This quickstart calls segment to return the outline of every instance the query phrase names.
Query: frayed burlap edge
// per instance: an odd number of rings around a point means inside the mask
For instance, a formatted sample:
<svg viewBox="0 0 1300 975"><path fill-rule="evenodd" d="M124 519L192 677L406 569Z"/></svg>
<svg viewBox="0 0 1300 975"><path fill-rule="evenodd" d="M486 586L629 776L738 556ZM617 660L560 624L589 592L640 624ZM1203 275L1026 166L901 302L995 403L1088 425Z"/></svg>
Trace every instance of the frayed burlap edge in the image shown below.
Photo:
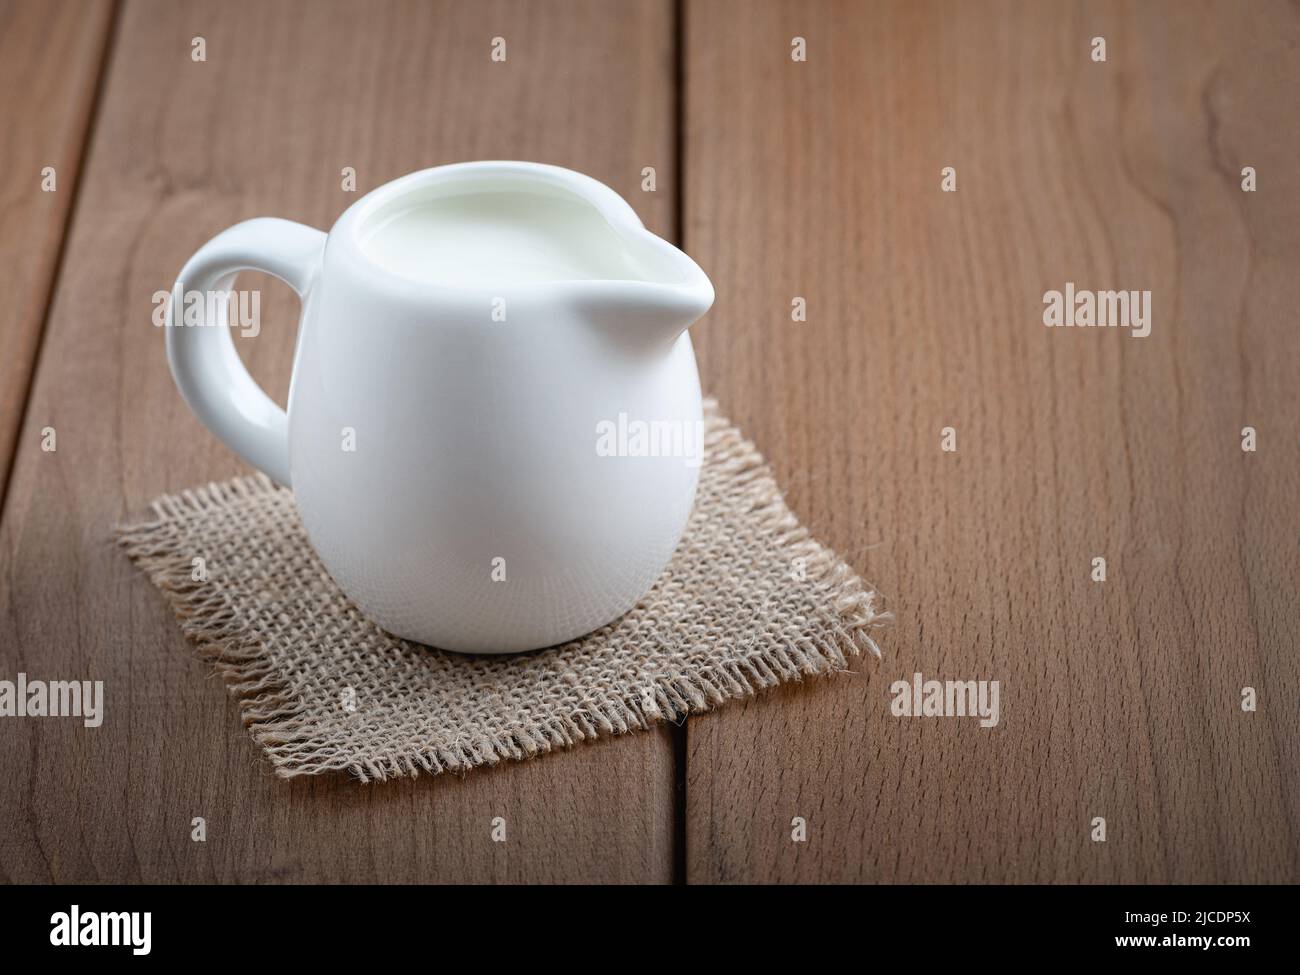
<svg viewBox="0 0 1300 975"><path fill-rule="evenodd" d="M820 635L784 645L763 647L741 659L709 664L688 674L658 678L652 707L640 694L613 696L598 702L587 702L579 712L544 722L532 735L515 732L456 747L433 747L367 760L303 762L289 756L296 745L314 738L318 729L300 717L306 707L277 672L258 634L240 622L238 610L223 592L193 578L193 562L173 540L185 519L283 489L258 473L158 497L151 505L155 520L118 526L113 534L128 556L164 595L184 634L227 684L239 704L242 721L256 743L264 749L277 777L286 778L346 770L364 782L428 773L461 772L506 760L523 760L600 737L645 730L661 719L676 722L788 681L848 672L850 662L838 640ZM870 633L893 617L877 608L878 597L834 551L818 542L789 510L765 460L753 444L717 412L716 400L705 401L705 452L709 465L722 465L764 528L775 535L774 543L789 559L804 558L806 578L833 607L847 636L848 655L855 657L865 650L879 660L882 652Z"/></svg>

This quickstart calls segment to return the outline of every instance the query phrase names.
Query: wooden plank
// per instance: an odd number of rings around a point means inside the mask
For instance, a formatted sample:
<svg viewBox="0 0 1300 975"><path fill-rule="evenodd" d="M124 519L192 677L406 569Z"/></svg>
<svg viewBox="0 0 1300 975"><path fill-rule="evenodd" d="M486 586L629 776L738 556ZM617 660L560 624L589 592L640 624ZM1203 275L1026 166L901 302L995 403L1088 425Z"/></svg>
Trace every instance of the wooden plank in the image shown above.
<svg viewBox="0 0 1300 975"><path fill-rule="evenodd" d="M0 532L0 638L6 669L38 677L104 679L107 718L94 732L68 722L15 721L0 752L1 873L7 881L662 881L672 879L673 737L664 730L578 748L510 768L364 787L345 779L281 782L268 774L221 686L187 648L161 597L110 542L110 528L160 492L234 474L241 464L197 424L171 385L160 331L150 323L153 292L167 289L184 260L209 236L242 218L273 214L326 228L361 192L411 170L474 158L526 158L578 168L608 183L632 201L652 229L673 232L672 12L665 2L608 5L594 0L555 8L529 4L247 2L126 4ZM287 389L297 310L287 289L264 278L240 278L264 289L262 333L237 342L252 371L282 403ZM38 431L48 424L57 429L57 452L40 452ZM643 166L658 170L658 193L639 191ZM342 192L340 173L346 165L357 169L357 194ZM507 38L507 62L489 60L492 37ZM507 820L507 843L490 842L490 820ZM191 842L191 819L207 819L207 842ZM206 62L190 59L195 36L206 40Z"/></svg>
<svg viewBox="0 0 1300 975"><path fill-rule="evenodd" d="M0 145L0 202L4 231L0 236L0 293L6 297L0 312L0 494L3 498L50 295L50 289L75 188L97 82L110 30L113 4L51 4L36 0L5 0L0 3L0 119L4 119L4 138Z"/></svg>
<svg viewBox="0 0 1300 975"><path fill-rule="evenodd" d="M1300 197L1294 185L1300 130L1293 108L1300 68L1295 8L1261 2L1244 18L1235 4L758 4L688 3L684 243L718 285L717 309L695 333L705 384L770 457L795 512L885 593L898 621L882 638L885 658L820 686L788 689L689 722L686 837L690 881L1292 881L1300 877L1300 619L1294 585L1300 563L1296 307L1300 307ZM1042 321L1044 293L1072 281L1084 289L1151 289L1154 326L1144 339L1118 329L1047 329ZM999 680L1001 722L892 717L890 684L919 672L927 678ZM1257 167L1258 192L1242 192L1241 167ZM940 192L942 167L957 168L957 192ZM790 321L793 296L807 298L807 323ZM807 38L807 62L791 62L792 37ZM1107 61L1090 60L1091 37L1107 38ZM791 842L791 820L807 818L808 842ZM940 429L956 428L957 452L940 451ZM1243 453L1241 429L1258 428L1258 451ZM1093 557L1108 559L1107 581L1090 581ZM1258 712L1242 711L1244 686L1258 689ZM1093 817L1106 818L1106 841L1091 840Z"/></svg>

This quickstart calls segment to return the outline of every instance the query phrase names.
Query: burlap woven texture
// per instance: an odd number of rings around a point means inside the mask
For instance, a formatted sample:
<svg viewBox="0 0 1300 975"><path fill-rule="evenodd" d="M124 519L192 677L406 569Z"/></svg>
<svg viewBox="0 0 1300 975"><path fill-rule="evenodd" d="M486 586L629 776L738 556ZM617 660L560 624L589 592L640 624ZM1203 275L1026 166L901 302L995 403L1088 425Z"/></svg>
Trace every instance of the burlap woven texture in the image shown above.
<svg viewBox="0 0 1300 975"><path fill-rule="evenodd" d="M184 631L226 679L249 729L280 777L347 770L364 780L468 769L506 759L526 759L584 740L647 728L651 723L714 707L782 682L845 670L863 650L880 656L870 632L884 621L875 593L864 587L852 570L796 523L761 456L708 400L705 411L705 457L693 516L674 558L651 592L628 614L600 630L564 645L523 655L471 658L396 639L367 620L334 584L308 544L290 493L262 477L240 478L162 497L153 503L154 521L118 529L120 542L169 601ZM195 570L195 558L202 558L207 578Z"/></svg>

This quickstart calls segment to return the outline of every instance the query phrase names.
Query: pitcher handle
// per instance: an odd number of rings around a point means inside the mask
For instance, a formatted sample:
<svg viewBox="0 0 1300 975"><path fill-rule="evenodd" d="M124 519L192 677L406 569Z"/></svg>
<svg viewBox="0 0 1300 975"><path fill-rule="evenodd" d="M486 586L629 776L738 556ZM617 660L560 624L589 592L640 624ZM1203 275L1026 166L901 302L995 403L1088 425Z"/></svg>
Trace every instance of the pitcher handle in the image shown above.
<svg viewBox="0 0 1300 975"><path fill-rule="evenodd" d="M184 399L201 422L237 454L281 485L290 486L287 414L254 382L239 357L228 324L229 291L239 270L263 271L289 284L304 302L318 275L327 234L296 222L273 218L257 218L234 225L204 244L184 265L167 305L166 344L171 373ZM203 298L199 324L186 323L182 299L187 292L198 291ZM208 320L209 303L214 316Z"/></svg>

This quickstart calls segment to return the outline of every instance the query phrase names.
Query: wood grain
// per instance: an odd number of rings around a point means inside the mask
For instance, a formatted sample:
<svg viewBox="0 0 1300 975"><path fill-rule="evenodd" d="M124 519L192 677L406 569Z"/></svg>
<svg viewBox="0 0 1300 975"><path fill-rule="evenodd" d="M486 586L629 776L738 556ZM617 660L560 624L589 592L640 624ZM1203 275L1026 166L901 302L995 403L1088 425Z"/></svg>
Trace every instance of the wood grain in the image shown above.
<svg viewBox="0 0 1300 975"><path fill-rule="evenodd" d="M671 10L665 2L609 4L258 2L213 4L128 2L121 19L0 531L0 642L5 670L43 679L104 679L107 717L93 732L70 721L16 721L0 751L0 874L8 881L662 881L672 878L673 742L666 729L580 748L510 768L368 787L339 778L287 783L271 778L218 680L191 653L158 593L110 542L110 530L161 492L231 475L242 467L190 414L172 386L151 303L197 246L227 225L255 215L276 215L325 227L361 193L403 173L441 163L480 158L525 158L588 171L630 199L652 230L671 235L675 200ZM237 342L255 377L282 403L287 390L297 310L286 287L245 276L239 286L263 288L261 335ZM38 431L49 424L57 429L57 451L41 452ZM658 192L639 191L643 166L658 169ZM507 38L507 62L489 60L492 37ZM340 190L344 166L357 169L357 194ZM506 843L489 841L494 816L507 820ZM191 819L207 819L207 842L191 842ZM206 39L206 62L190 59L195 35Z"/></svg>
<svg viewBox="0 0 1300 975"><path fill-rule="evenodd" d="M1300 571L1300 399L1296 398L1300 125L1293 110L1300 73L1300 19L1294 5L1210 3L1078 4L758 4L738 1L687 5L685 244L717 284L717 309L695 332L705 384L771 459L795 512L885 593L897 621L882 637L885 656L847 677L778 692L689 722L686 840L690 881L1294 881L1300 877L1300 616L1294 583ZM893 718L889 685L918 671L931 678L1000 680L1001 724L986 731L970 720ZM1070 281L1088 289L1151 289L1154 325L1147 339L1115 329L1044 329L1042 295ZM1241 167L1257 167L1258 192L1241 191ZM957 193L940 192L943 166L957 168ZM791 322L792 297L807 298L808 322ZM1107 38L1107 62L1090 61L1090 39ZM793 36L807 38L808 62L791 62ZM790 841L794 816L808 819L808 842ZM957 453L940 451L940 428L956 429ZM1258 712L1242 712L1242 687L1258 689ZM1108 559L1107 582L1090 580L1093 557ZM1240 449L1245 425L1258 428L1258 451ZM1090 839L1093 817L1106 818L1106 842Z"/></svg>
<svg viewBox="0 0 1300 975"><path fill-rule="evenodd" d="M5 133L0 148L0 289L5 301L0 308L0 500L3 496L30 382L70 205L75 193L79 167L111 21L111 2L53 5L35 0L5 0L0 3L0 115ZM53 190L46 191L42 171L54 168Z"/></svg>

